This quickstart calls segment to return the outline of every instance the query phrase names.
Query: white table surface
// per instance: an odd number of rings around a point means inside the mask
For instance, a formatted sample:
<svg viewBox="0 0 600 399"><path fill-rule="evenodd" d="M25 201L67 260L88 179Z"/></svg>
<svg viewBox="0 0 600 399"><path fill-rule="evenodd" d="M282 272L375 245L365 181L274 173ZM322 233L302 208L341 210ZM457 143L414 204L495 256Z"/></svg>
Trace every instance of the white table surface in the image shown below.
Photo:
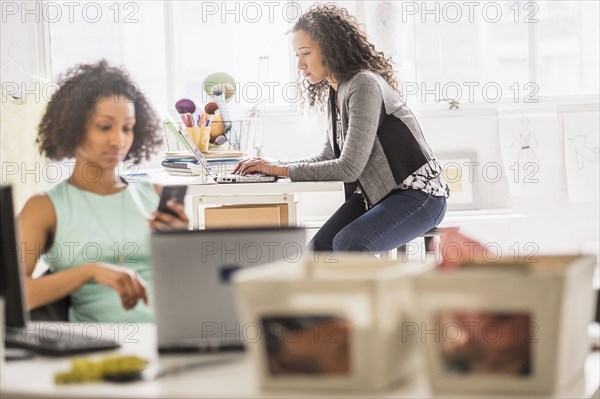
<svg viewBox="0 0 600 399"><path fill-rule="evenodd" d="M343 190L343 184L340 182L292 182L286 179L281 179L276 182L268 183L244 183L222 184L200 185L189 185L187 195L255 195L262 194L266 195L271 194L289 194L307 192L324 192L339 191Z"/></svg>
<svg viewBox="0 0 600 399"><path fill-rule="evenodd" d="M418 377L408 381L398 383L384 391L288 391L274 390L262 391L258 385L251 360L246 353L158 356L156 349L156 331L153 324L138 325L140 330L135 330L132 325L117 325L119 329L107 324L102 324L102 333L112 337L118 330L121 340L128 336L128 341L115 353L136 355L144 357L154 363L170 366L203 360L228 359L226 363L209 365L151 381L142 381L131 383L94 383L70 385L55 385L53 381L54 374L59 371L67 371L70 367L69 359L38 357L29 360L13 361L3 364L0 373L0 381L1 398L23 397L38 398L114 398L118 397L133 398L181 398L185 397L206 398L324 398L342 397L347 398L379 398L476 397L462 394L437 396L432 393L427 383L425 371L418 373ZM600 353L592 352L587 358L585 375L565 391L555 396L566 398L583 398L598 397L597 389L600 383ZM101 353L89 356L100 358L106 355ZM64 327L65 323L52 323ZM506 395L499 395L490 397L506 397Z"/></svg>
<svg viewBox="0 0 600 399"><path fill-rule="evenodd" d="M316 192L339 191L343 190L343 183L336 181L321 181L293 182L289 179L281 178L275 182L265 183L231 183L223 184L211 183L209 178L201 176L174 176L170 175L163 169L147 171L147 178L154 184L164 185L177 184L183 184L188 185L188 195L215 195L238 194L242 195L253 194L287 194L305 192Z"/></svg>

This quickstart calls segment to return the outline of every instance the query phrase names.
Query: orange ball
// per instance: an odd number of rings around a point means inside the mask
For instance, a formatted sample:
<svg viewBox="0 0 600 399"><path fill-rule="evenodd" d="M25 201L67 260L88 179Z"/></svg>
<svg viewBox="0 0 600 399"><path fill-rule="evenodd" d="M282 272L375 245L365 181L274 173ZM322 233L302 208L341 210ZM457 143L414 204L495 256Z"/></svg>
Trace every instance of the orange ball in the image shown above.
<svg viewBox="0 0 600 399"><path fill-rule="evenodd" d="M225 132L225 126L222 115L220 114L216 114L212 117L212 121L210 125L211 129L211 133L210 134L211 138L211 142L214 142L214 140Z"/></svg>

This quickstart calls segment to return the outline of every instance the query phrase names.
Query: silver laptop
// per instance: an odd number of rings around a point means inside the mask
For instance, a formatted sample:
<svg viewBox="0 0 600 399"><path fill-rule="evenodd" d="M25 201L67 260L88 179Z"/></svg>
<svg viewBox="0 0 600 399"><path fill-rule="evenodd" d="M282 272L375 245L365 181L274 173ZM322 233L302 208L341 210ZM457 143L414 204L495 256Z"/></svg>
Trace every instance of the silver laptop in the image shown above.
<svg viewBox="0 0 600 399"><path fill-rule="evenodd" d="M201 151L199 150L186 130L178 130L179 135L182 137L185 143L207 175L212 178L218 183L256 183L273 182L277 180L277 176L269 176L262 174L252 174L244 175L228 173L215 173L211 168L206 165L205 159Z"/></svg>
<svg viewBox="0 0 600 399"><path fill-rule="evenodd" d="M269 263L283 259L297 263L306 250L306 233L304 228L269 228L263 229L208 230L168 232L154 232L151 237L153 278L158 348L161 353L198 352L243 348L244 328L237 316L234 294L231 280L233 273L239 269Z"/></svg>

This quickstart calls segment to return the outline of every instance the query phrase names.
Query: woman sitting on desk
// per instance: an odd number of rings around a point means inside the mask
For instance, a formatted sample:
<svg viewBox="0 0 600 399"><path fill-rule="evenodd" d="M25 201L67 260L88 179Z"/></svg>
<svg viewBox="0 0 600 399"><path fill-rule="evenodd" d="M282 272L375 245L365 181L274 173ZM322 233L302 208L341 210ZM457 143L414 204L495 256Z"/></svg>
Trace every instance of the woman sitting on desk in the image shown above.
<svg viewBox="0 0 600 399"><path fill-rule="evenodd" d="M39 126L38 139L41 153L51 160L75 159L74 163L67 163L72 171L69 177L45 193L29 198L18 218L22 242L21 251L25 267L28 307L34 309L67 296L72 300L68 318L73 321L128 322L151 322L154 316L148 305L152 296L147 285L151 279L149 260L149 228L173 227L186 228L188 220L181 206L170 204L178 218L157 211L148 219L157 206L159 198L153 186L144 182L127 182L118 176L118 164L124 160L139 164L161 141L158 134L159 122L146 99L124 72L103 62L93 65L80 65L68 71L50 102ZM41 254L53 273L36 279L31 275Z"/></svg>
<svg viewBox="0 0 600 399"><path fill-rule="evenodd" d="M309 105L327 109L330 123L326 143L321 153L311 158L288 162L280 162L259 158L243 160L236 166L236 172L244 174L253 172L290 177L292 181L343 181L346 185L346 201L324 225L312 240L312 249L319 251L355 251L375 253L399 247L438 225L444 217L449 189L440 175L441 169L414 116L400 99L391 63L370 44L355 19L345 10L332 5L312 6L294 26L293 45L298 58L298 68L302 73L306 83L302 87L307 94Z"/></svg>

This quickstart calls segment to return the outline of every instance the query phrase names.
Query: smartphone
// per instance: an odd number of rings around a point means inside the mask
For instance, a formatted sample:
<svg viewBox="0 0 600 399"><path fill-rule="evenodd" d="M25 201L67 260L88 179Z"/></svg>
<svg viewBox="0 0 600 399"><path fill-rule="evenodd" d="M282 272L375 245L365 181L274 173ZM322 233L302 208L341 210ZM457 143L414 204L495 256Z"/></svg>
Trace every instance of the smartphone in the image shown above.
<svg viewBox="0 0 600 399"><path fill-rule="evenodd" d="M166 205L167 201L171 200L182 205L184 204L184 199L187 189L187 185L173 185L169 186L164 186L162 190L158 207L158 210L172 215L177 216L175 212Z"/></svg>

